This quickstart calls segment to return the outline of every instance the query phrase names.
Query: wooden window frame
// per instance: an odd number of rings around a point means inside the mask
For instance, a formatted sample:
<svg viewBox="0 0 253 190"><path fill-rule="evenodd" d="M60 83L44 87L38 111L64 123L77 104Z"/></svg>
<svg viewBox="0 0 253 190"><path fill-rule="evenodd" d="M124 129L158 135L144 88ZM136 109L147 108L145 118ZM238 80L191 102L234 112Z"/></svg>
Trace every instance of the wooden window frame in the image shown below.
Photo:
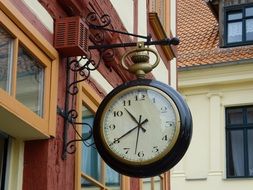
<svg viewBox="0 0 253 190"><path fill-rule="evenodd" d="M251 19L253 19L253 16L246 17L245 13L245 9L253 6L252 2L251 4L236 5L230 6L224 8L224 47L233 47L240 46L249 45L253 44L253 40L247 41L246 38L246 20ZM242 22L242 41L240 42L236 42L228 43L228 24L230 23L237 22L240 21ZM238 12L242 13L242 19L235 20L231 21L228 21L228 14L232 12Z"/></svg>
<svg viewBox="0 0 253 190"><path fill-rule="evenodd" d="M253 178L253 174L252 176L249 175L248 170L248 145L247 138L248 130L253 130L253 125L252 123L248 124L247 121L247 108L249 107L253 107L253 106L238 106L236 107L228 107L225 109L226 121L226 174L227 178ZM228 144L229 138L229 132L232 131L242 131L243 133L243 143L244 161L244 175L242 176L230 176L229 173L229 161L230 157L229 156L230 154L228 146L229 146L229 142ZM237 109L240 108L242 109L242 117L243 123L241 124L229 124L228 118L229 119L228 115L228 111L233 109Z"/></svg>
<svg viewBox="0 0 253 190"><path fill-rule="evenodd" d="M0 0L0 23L10 34L14 38L13 54L12 85L10 94L0 88L0 114L10 119L4 121L2 130L11 136L26 140L51 138L49 136L55 136L56 124L57 87L58 83L58 75L59 57L57 51L52 46L39 32L31 23L27 21L23 15L8 1ZM24 105L15 99L15 95L17 71L18 43L19 43L29 51L29 53L37 58L44 67L43 111L43 116L39 116Z"/></svg>
<svg viewBox="0 0 253 190"><path fill-rule="evenodd" d="M102 171L101 181L98 181L89 176L84 173L81 172L82 146L82 142L78 142L76 145L76 149L77 149L75 157L75 190L81 190L81 178L83 178L95 185L102 190L108 190L111 188L106 186L105 181L105 171L103 172L105 168L105 163L102 159L102 161L101 165ZM102 99L91 86L87 83L83 82L82 84L79 84L80 93L78 93L77 100L77 107L78 113L82 113L82 107L84 106L88 108L91 112L96 113L98 107L102 100ZM120 190L126 190L130 189L130 181L129 177L124 176L120 174ZM76 128L81 135L82 132L81 125ZM79 117L77 118L78 122L81 122L82 118L82 114L79 114Z"/></svg>

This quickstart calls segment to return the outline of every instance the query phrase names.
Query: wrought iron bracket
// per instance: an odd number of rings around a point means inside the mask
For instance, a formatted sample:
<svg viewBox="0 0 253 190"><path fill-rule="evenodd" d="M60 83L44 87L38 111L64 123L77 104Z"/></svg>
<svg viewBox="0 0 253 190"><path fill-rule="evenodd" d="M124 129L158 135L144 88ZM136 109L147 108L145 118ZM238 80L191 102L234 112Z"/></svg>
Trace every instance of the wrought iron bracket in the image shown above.
<svg viewBox="0 0 253 190"><path fill-rule="evenodd" d="M132 47L138 45L135 42L125 43L107 44L105 36L105 32L114 33L141 38L145 39L144 46L157 45L164 46L175 45L179 44L179 38L168 38L161 40L156 41L152 41L152 36L150 35L145 36L112 29L107 27L111 24L110 16L106 14L100 16L94 12L90 12L85 19L85 21L89 28L92 32L89 38L93 43L95 45L88 46L88 50L89 54L72 60L68 58L66 69L66 86L65 105L64 109L57 107L57 114L64 118L63 142L63 146L62 159L66 159L67 154L71 154L75 153L76 149L76 142L80 141L86 146L90 147L94 144L88 142L92 137L92 126L85 122L77 123L76 120L78 116L78 112L75 108L76 104L76 96L79 90L78 87L78 83L82 82L88 79L90 75L90 72L96 70L99 66L102 60L102 59L111 58L114 56L114 49L119 48ZM89 128L89 135L85 138L81 135L77 129L78 125L84 126ZM98 62L95 62L92 56L91 50L99 50L100 56ZM77 136L73 139L69 139L68 131L70 126L75 132ZM81 77L77 77L78 74Z"/></svg>

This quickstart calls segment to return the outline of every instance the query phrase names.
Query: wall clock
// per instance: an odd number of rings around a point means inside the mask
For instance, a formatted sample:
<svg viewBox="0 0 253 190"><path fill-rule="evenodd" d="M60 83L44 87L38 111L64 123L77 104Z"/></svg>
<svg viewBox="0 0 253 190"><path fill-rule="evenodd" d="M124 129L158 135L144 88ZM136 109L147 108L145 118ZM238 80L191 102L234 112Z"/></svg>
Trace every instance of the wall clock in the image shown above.
<svg viewBox="0 0 253 190"><path fill-rule="evenodd" d="M162 173L168 170L178 163L185 153L190 143L192 132L192 119L190 111L187 105L179 93L169 86L163 83L153 80L142 78L122 84L109 93L101 103L95 116L93 131L94 142L100 155L109 166L120 173L128 176L137 177L151 177Z"/></svg>

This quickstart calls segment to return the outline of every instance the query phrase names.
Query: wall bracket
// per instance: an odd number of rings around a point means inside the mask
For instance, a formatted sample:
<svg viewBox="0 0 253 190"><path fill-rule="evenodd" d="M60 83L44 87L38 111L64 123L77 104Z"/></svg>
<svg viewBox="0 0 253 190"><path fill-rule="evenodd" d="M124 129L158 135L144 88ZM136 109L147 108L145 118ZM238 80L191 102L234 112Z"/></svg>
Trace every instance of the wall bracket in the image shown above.
<svg viewBox="0 0 253 190"><path fill-rule="evenodd" d="M88 79L90 75L90 72L96 70L99 66L102 60L106 60L106 58L112 58L114 55L114 48L136 47L137 43L135 42L124 43L108 44L106 40L106 34L111 33L121 35L125 35L140 38L145 40L144 43L145 46L156 45L162 46L179 45L179 38L166 38L162 40L156 41L152 41L152 36L150 35L144 36L130 33L109 28L111 24L111 20L109 15L105 14L101 16L94 12L90 12L84 20L87 25L89 29L89 36L85 36L94 44L89 46L88 46L82 55L70 55L77 58L68 59L66 69L66 86L65 105L65 109L58 108L57 113L64 118L63 145L62 159L66 159L67 154L71 154L75 153L76 149L76 142L81 141L85 146L92 147L93 144L88 143L88 140L92 138L92 126L85 122L81 123L75 122L78 116L78 112L75 108L76 104L76 96L79 90L78 87L78 83L82 82ZM84 126L89 128L89 135L84 138L78 131L77 128L78 125ZM68 139L70 138L68 134L69 126L75 131L76 135L75 139ZM96 63L92 57L92 51L95 50L99 52L100 56ZM81 77L76 77L79 75Z"/></svg>

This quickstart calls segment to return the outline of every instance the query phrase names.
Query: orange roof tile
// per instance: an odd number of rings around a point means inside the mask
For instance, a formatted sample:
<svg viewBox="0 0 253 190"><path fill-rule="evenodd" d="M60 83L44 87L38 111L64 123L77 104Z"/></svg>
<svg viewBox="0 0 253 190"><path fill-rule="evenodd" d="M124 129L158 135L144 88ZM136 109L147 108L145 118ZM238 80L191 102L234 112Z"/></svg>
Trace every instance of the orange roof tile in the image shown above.
<svg viewBox="0 0 253 190"><path fill-rule="evenodd" d="M180 39L180 43L178 47L178 53L177 60L179 68L201 65L214 64L235 61L245 59L253 58L253 46L245 46L229 48L219 48L219 36L218 23L211 11L206 4L204 0L177 0L177 35Z"/></svg>

